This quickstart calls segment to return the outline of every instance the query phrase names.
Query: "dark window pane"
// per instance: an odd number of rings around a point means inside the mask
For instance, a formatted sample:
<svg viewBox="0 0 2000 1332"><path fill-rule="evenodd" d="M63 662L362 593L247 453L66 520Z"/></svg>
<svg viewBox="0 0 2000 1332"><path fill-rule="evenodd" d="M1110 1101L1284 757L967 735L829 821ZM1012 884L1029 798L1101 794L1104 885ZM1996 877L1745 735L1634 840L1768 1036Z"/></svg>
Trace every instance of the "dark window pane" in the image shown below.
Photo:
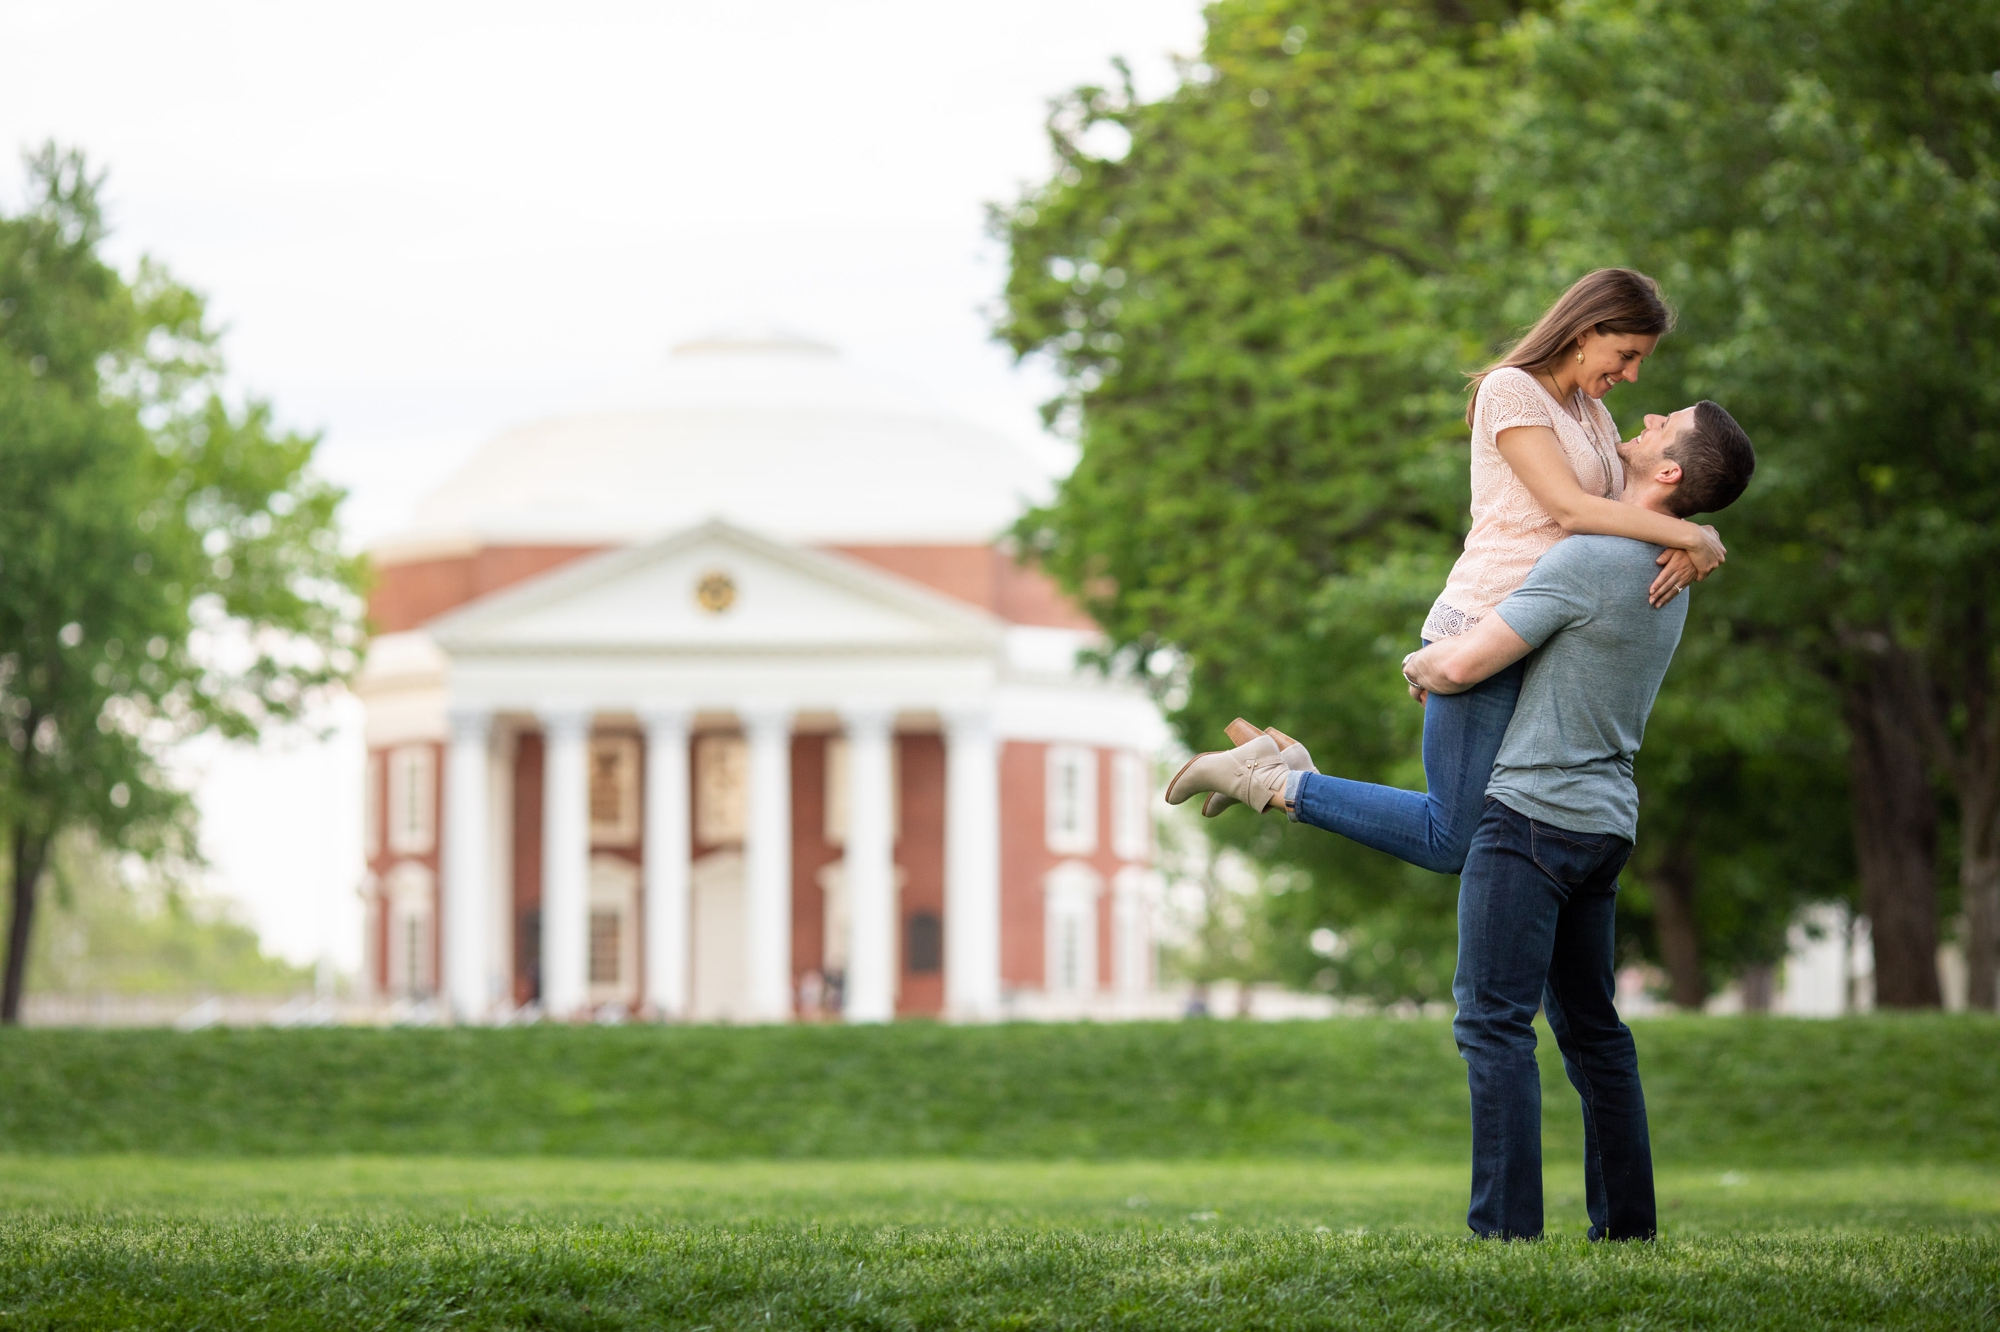
<svg viewBox="0 0 2000 1332"><path fill-rule="evenodd" d="M942 930L940 917L933 913L916 913L907 920L906 969L912 973L936 973L942 970Z"/></svg>

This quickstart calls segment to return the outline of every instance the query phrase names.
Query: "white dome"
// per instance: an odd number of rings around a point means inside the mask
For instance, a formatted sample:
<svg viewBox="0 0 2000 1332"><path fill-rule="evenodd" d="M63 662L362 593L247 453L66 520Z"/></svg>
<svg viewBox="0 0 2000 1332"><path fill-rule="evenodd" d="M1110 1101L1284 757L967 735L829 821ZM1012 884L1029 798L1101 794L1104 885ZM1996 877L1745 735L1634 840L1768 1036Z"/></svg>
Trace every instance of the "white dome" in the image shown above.
<svg viewBox="0 0 2000 1332"><path fill-rule="evenodd" d="M997 435L939 415L935 409L858 374L829 346L783 333L747 330L685 343L651 373L615 388L590 409L514 429L495 438L418 506L412 533L391 546L465 541L486 544L637 542L719 517L778 540L814 543L948 544L992 541L1029 504L1047 495L1050 477L1026 451Z"/></svg>

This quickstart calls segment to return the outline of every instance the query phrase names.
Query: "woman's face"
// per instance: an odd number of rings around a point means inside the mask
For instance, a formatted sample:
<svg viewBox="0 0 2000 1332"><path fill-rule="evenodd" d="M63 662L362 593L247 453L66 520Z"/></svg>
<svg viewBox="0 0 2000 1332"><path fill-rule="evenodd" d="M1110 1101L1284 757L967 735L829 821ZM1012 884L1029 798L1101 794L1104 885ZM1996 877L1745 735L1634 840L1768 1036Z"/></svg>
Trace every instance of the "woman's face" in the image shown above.
<svg viewBox="0 0 2000 1332"><path fill-rule="evenodd" d="M1579 386L1593 399L1601 399L1613 387L1622 382L1636 382L1643 359L1652 353L1659 339L1657 335L1607 334L1592 331L1584 334L1577 345L1584 359L1579 363L1572 360Z"/></svg>

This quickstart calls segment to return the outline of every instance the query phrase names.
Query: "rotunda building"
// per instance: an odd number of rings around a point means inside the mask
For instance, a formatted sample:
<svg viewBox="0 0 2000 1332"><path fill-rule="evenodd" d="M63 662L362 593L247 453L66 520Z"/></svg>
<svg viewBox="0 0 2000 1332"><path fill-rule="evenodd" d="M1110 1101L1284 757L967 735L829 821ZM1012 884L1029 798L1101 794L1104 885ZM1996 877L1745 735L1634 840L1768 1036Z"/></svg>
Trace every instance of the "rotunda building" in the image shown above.
<svg viewBox="0 0 2000 1332"><path fill-rule="evenodd" d="M1098 631L1050 582L1003 550L1000 537L1049 480L1023 450L866 379L828 346L760 330L683 344L651 374L610 391L588 409L504 432L419 506L409 532L375 547L374 640L355 687L367 711L367 978L383 997L438 1003L461 1022L630 1013L679 1020L1107 1015L1156 1010L1151 760L1166 740L1161 717L1144 690L1076 663Z"/></svg>

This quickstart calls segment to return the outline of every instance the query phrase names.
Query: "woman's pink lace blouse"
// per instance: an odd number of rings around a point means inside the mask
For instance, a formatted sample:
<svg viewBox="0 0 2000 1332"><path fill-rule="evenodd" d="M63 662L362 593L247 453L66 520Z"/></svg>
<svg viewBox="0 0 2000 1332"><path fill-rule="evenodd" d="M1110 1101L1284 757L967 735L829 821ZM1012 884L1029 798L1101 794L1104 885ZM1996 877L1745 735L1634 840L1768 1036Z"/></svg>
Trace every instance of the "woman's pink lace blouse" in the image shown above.
<svg viewBox="0 0 2000 1332"><path fill-rule="evenodd" d="M1517 426L1541 425L1555 430L1564 456L1584 491L1615 500L1623 491L1623 470L1615 448L1619 440L1616 424L1603 404L1581 393L1583 421L1573 418L1528 371L1509 367L1489 373L1478 389L1473 417L1471 455L1472 524L1462 553L1425 622L1421 636L1432 642L1464 632L1519 587L1538 558L1565 535L1560 527L1534 499L1497 449L1497 432Z"/></svg>

